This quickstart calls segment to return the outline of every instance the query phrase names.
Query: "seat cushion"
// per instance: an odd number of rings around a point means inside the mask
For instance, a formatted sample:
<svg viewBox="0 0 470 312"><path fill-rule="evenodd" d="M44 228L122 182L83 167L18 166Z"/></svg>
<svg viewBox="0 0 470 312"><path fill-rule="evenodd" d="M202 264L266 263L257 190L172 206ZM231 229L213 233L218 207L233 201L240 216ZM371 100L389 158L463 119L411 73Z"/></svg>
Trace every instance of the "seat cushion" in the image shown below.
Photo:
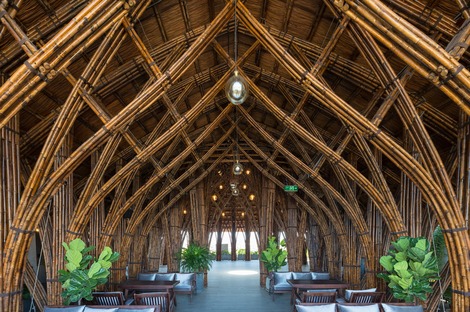
<svg viewBox="0 0 470 312"><path fill-rule="evenodd" d="M165 273L161 274L157 273L155 279L157 281L173 281L175 277L175 273Z"/></svg>
<svg viewBox="0 0 470 312"><path fill-rule="evenodd" d="M336 312L336 304L332 303L333 304L313 305L296 305L296 308L297 312Z"/></svg>
<svg viewBox="0 0 470 312"><path fill-rule="evenodd" d="M274 272L273 277L274 275L274 285L279 285L277 284L286 283L287 285L287 280L290 279L292 279L292 272ZM288 285L290 286L289 283Z"/></svg>
<svg viewBox="0 0 470 312"><path fill-rule="evenodd" d="M84 311L82 312L116 312L120 309L116 308L97 308L85 307Z"/></svg>
<svg viewBox="0 0 470 312"><path fill-rule="evenodd" d="M338 312L380 312L379 305L380 304L362 305L346 305L338 304Z"/></svg>
<svg viewBox="0 0 470 312"><path fill-rule="evenodd" d="M336 292L337 290L333 288L329 288L327 289L310 289L306 291L308 292Z"/></svg>
<svg viewBox="0 0 470 312"><path fill-rule="evenodd" d="M423 307L420 305L405 305L407 306L402 305L398 305L388 304L382 303L382 307L384 312L423 312Z"/></svg>
<svg viewBox="0 0 470 312"><path fill-rule="evenodd" d="M140 308L142 309L130 307L128 308L119 308L118 312L154 312L155 310L155 308Z"/></svg>
<svg viewBox="0 0 470 312"><path fill-rule="evenodd" d="M192 281L194 280L194 273L176 273L175 276L175 280L177 280L180 282L175 287L183 285L192 285Z"/></svg>
<svg viewBox="0 0 470 312"><path fill-rule="evenodd" d="M137 277L138 280L149 281L154 281L157 273L139 273Z"/></svg>
<svg viewBox="0 0 470 312"><path fill-rule="evenodd" d="M312 278L314 280L329 280L330 278L330 274L327 272L311 272Z"/></svg>
<svg viewBox="0 0 470 312"><path fill-rule="evenodd" d="M191 285L185 284L181 285L179 284L174 287L175 292L176 291L191 291L193 287Z"/></svg>
<svg viewBox="0 0 470 312"><path fill-rule="evenodd" d="M352 293L355 292L375 292L376 290L376 288L371 288L369 289L358 290L354 290L346 289L345 292L345 300L348 301L349 301Z"/></svg>
<svg viewBox="0 0 470 312"><path fill-rule="evenodd" d="M287 291L292 290L292 286L289 283L285 282L283 283L279 283L273 286L274 291Z"/></svg>
<svg viewBox="0 0 470 312"><path fill-rule="evenodd" d="M309 272L293 272L292 275L292 279L297 280L312 280L312 274Z"/></svg>
<svg viewBox="0 0 470 312"><path fill-rule="evenodd" d="M69 312L81 312L84 310L85 306L83 304L82 306L78 306L62 307L53 307L45 306L44 311L45 312L56 312L60 311Z"/></svg>

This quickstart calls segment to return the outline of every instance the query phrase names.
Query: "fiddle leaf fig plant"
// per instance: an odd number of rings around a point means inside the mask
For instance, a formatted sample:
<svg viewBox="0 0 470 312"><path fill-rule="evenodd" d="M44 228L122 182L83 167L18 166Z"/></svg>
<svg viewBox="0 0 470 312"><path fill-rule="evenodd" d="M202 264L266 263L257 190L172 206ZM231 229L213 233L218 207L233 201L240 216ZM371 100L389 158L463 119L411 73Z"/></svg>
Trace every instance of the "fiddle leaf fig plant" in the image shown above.
<svg viewBox="0 0 470 312"><path fill-rule="evenodd" d="M279 245L278 244L275 237L272 236L268 238L267 247L266 249L262 251L260 261L264 262L266 269L270 272L276 272L283 266L287 265L287 252L285 247L286 245L284 240L281 241Z"/></svg>
<svg viewBox="0 0 470 312"><path fill-rule="evenodd" d="M397 241L393 242L388 254L380 258L380 263L385 269L387 273L379 273L378 277L384 279L388 284L395 298L409 302L414 302L418 299L425 301L428 294L432 292L432 288L431 284L439 278L439 271L434 252L430 250L430 243L426 238L420 237L416 238L406 237L400 237Z"/></svg>
<svg viewBox="0 0 470 312"><path fill-rule="evenodd" d="M62 244L66 251L65 258L66 263L65 266L66 270L59 270L59 280L62 284L63 290L61 294L66 305L72 302L80 302L83 298L89 301L93 300L92 293L99 285L105 284L108 281L109 271L113 262L117 261L120 255L116 252L113 252L110 247L105 247L97 259L88 253L96 247L92 246L86 247L86 244L79 238L72 241L68 244L64 242Z"/></svg>

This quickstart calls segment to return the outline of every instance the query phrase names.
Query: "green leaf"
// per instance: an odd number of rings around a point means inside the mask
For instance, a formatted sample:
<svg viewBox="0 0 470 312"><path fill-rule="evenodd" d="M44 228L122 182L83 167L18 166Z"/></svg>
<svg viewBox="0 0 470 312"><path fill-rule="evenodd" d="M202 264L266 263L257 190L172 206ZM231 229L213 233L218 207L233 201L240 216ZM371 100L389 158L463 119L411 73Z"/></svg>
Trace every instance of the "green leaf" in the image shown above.
<svg viewBox="0 0 470 312"><path fill-rule="evenodd" d="M396 263L395 262L394 269L396 272L405 270L405 272L408 268L408 263L405 261L400 261Z"/></svg>
<svg viewBox="0 0 470 312"><path fill-rule="evenodd" d="M76 267L79 267L83 257L80 251L73 249L69 249L66 253L66 258L69 263L73 263Z"/></svg>
<svg viewBox="0 0 470 312"><path fill-rule="evenodd" d="M425 252L429 249L429 244L428 240L424 238L419 238L415 246L417 248Z"/></svg>
<svg viewBox="0 0 470 312"><path fill-rule="evenodd" d="M112 251L110 247L106 246L105 246L98 259L101 260L108 260L112 254Z"/></svg>
<svg viewBox="0 0 470 312"><path fill-rule="evenodd" d="M94 274L97 274L95 273L99 272L102 267L100 263L98 262L94 262L96 263L93 263L89 270L87 276L88 274L88 277L92 278Z"/></svg>
<svg viewBox="0 0 470 312"><path fill-rule="evenodd" d="M403 278L398 281L398 285L403 289L409 289L411 286L413 281L413 277L409 277L411 278Z"/></svg>
<svg viewBox="0 0 470 312"><path fill-rule="evenodd" d="M69 246L71 247L69 248L77 251L80 252L85 249L86 245L80 238L77 238L70 242Z"/></svg>
<svg viewBox="0 0 470 312"><path fill-rule="evenodd" d="M380 259L380 264L384 267L386 271L390 272L393 271L393 262L392 264L393 257L389 255L385 255L387 256L382 256Z"/></svg>
<svg viewBox="0 0 470 312"><path fill-rule="evenodd" d="M74 264L75 263L70 262L65 265L65 266L68 271L73 271L77 269L78 268L80 268Z"/></svg>
<svg viewBox="0 0 470 312"><path fill-rule="evenodd" d="M411 243L411 241L409 237L407 237L403 236L405 237L400 237L396 242L392 242L392 244L395 248L397 250L402 252L407 250L409 247Z"/></svg>
<svg viewBox="0 0 470 312"><path fill-rule="evenodd" d="M399 262L403 261L407 261L408 257L407 258L407 253L402 251L401 251L397 253L396 252L395 259L395 260Z"/></svg>

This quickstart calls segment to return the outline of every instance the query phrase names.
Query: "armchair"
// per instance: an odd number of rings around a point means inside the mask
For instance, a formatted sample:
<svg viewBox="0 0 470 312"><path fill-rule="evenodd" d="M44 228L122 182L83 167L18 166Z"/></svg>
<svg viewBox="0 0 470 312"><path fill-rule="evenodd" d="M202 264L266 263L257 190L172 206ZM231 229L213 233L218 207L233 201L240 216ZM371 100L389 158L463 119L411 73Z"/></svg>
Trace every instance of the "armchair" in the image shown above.
<svg viewBox="0 0 470 312"><path fill-rule="evenodd" d="M134 299L125 299L123 292L119 291L113 291L109 292L94 292L92 293L93 299L93 303L97 305L129 305L133 303Z"/></svg>
<svg viewBox="0 0 470 312"><path fill-rule="evenodd" d="M174 306L174 298L167 292L152 292L146 293L134 294L135 304L138 305L161 305L161 312L173 312Z"/></svg>

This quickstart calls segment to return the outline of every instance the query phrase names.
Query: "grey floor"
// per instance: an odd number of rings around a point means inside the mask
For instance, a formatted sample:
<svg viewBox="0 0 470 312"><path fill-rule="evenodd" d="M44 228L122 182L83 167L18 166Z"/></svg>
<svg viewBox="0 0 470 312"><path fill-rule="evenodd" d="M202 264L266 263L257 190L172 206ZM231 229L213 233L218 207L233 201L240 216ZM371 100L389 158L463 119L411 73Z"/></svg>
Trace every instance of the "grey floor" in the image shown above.
<svg viewBox="0 0 470 312"><path fill-rule="evenodd" d="M291 312L290 298L290 294L277 294L274 302L265 289L260 287L259 261L221 261L213 263L212 268L208 273L208 287L193 297L191 303L188 295L177 295L177 306L174 312L187 312L191 311L204 312L220 312L247 311L270 312Z"/></svg>

